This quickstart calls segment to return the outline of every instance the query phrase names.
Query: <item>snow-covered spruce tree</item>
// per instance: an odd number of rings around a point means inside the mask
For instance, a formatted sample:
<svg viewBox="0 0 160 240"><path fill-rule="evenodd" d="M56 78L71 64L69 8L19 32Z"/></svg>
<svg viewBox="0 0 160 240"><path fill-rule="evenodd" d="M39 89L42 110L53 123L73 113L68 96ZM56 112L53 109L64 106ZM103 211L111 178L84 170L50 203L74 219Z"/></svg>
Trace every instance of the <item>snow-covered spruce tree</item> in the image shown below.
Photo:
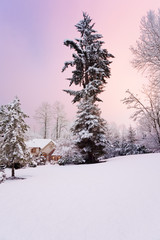
<svg viewBox="0 0 160 240"><path fill-rule="evenodd" d="M0 122L0 132L3 136L3 141L1 141L1 145L2 155L3 160L6 165L11 166L12 170L12 177L15 177L15 164L17 163L21 163L27 160L29 154L26 148L25 139L25 132L27 131L28 127L24 119L28 116L22 112L20 100L16 97L11 104L1 106L0 110L0 114L2 118Z"/></svg>
<svg viewBox="0 0 160 240"><path fill-rule="evenodd" d="M85 99L84 97L80 102L78 106L77 118L73 126L72 130L73 132L76 136L76 141L75 139L76 144L80 150L82 156L86 163L92 163L97 162L99 157L104 155L105 153L107 143L105 131L106 129L106 123L104 119L100 117L100 110L97 105L97 104L94 103L94 97L87 97L87 95Z"/></svg>
<svg viewBox="0 0 160 240"><path fill-rule="evenodd" d="M110 70L109 66L111 62L108 60L114 56L109 54L106 49L102 49L103 42L101 39L102 35L95 33L97 32L93 29L94 25L90 17L85 13L83 13L83 19L75 26L80 34L80 38L74 40L66 40L64 44L74 50L73 56L73 61L65 62L64 66L63 71L70 66L75 68L72 72L72 77L67 79L70 81L70 87L73 83L75 85L79 85L80 89L76 91L70 90L64 90L68 93L73 96L73 103L79 102L78 109L77 119L73 128L72 127L73 132L77 137L76 143L80 150L87 163L97 162L99 156L103 153L103 149L105 144L104 135L104 121L100 117L100 112L98 106L94 103L97 101L101 101L98 96L99 94L103 92L106 83L106 79L110 77Z"/></svg>
<svg viewBox="0 0 160 240"><path fill-rule="evenodd" d="M95 24L91 24L91 18L85 13L83 13L83 19L75 26L80 34L81 38L74 40L68 40L64 41L64 45L68 46L76 52L72 54L73 61L66 61L62 70L63 71L70 66L76 68L72 72L72 78L67 78L70 82L70 86L73 84L77 85L82 86L82 89L78 91L64 90L69 94L74 96L73 102L76 102L83 98L83 94L87 91L88 84L90 84L90 94L94 97L94 101L100 101L100 99L96 96L102 92L106 83L106 79L110 77L110 70L109 66L111 62L108 58L113 58L113 55L108 53L107 49L102 49L102 45L105 43L101 40L102 35L96 33L96 32L93 28ZM92 90L91 88L92 85Z"/></svg>
<svg viewBox="0 0 160 240"><path fill-rule="evenodd" d="M137 143L136 142L136 132L132 127L131 125L128 130L128 136L127 134L128 143L133 144Z"/></svg>

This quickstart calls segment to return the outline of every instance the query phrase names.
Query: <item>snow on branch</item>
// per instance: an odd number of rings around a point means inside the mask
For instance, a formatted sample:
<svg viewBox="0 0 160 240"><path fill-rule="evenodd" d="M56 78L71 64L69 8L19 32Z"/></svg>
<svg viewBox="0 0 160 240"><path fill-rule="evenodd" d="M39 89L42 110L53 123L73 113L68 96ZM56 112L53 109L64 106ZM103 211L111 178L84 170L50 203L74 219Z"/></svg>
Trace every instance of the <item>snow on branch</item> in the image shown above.
<svg viewBox="0 0 160 240"><path fill-rule="evenodd" d="M74 41L70 40L65 40L64 43L64 45L68 46L72 49L73 49L78 53L82 53L82 51L79 47Z"/></svg>
<svg viewBox="0 0 160 240"><path fill-rule="evenodd" d="M66 69L67 67L68 69L68 65L69 66L73 67L74 66L74 62L72 61L68 61L64 63L64 68L63 66L62 71L63 73Z"/></svg>

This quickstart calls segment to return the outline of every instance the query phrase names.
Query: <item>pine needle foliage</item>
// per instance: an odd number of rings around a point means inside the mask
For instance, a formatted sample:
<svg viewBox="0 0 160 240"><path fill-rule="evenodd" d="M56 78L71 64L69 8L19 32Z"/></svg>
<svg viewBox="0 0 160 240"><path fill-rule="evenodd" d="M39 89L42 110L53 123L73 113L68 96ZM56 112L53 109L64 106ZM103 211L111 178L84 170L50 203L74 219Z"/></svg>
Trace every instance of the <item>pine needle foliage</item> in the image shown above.
<svg viewBox="0 0 160 240"><path fill-rule="evenodd" d="M89 82L92 86L92 90L90 93L94 98L95 101L102 101L96 96L104 91L104 87L108 80L106 79L110 77L110 66L111 62L109 59L114 57L107 50L102 48L102 46L104 43L101 39L102 35L97 33L93 28L95 24L91 24L92 20L87 14L88 13L83 13L83 19L77 24L75 26L80 34L80 38L74 40L65 40L63 44L75 51L72 56L73 60L65 62L62 71L64 71L70 66L75 68L72 72L72 76L73 77L66 79L70 81L70 86L73 84L77 85L82 86L81 90L77 91L69 90L63 90L70 94L74 96L73 102L77 102L83 97L87 90Z"/></svg>
<svg viewBox="0 0 160 240"><path fill-rule="evenodd" d="M100 116L101 112L98 106L98 105L93 102L93 98L88 98L80 101L78 105L77 118L72 128L73 133L77 136L76 137L75 143L78 147L82 156L86 163L94 163L98 162L98 159L101 155L102 157L105 153L106 146L107 142L106 137L105 131L106 133L106 121L102 118Z"/></svg>

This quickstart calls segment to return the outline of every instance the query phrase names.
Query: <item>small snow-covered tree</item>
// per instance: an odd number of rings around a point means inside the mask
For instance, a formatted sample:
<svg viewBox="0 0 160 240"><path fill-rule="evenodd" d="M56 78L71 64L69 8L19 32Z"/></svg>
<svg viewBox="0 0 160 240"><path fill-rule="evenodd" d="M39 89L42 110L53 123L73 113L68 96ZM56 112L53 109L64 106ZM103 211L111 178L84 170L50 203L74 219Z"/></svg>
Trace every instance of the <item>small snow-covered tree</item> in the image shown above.
<svg viewBox="0 0 160 240"><path fill-rule="evenodd" d="M139 143L138 139L137 138L135 129L130 126L128 130L128 132L125 138L122 139L121 146L121 155L130 155L137 154L148 153L149 151L144 144Z"/></svg>
<svg viewBox="0 0 160 240"><path fill-rule="evenodd" d="M15 165L16 163L20 163L26 161L28 158L29 154L26 147L25 140L25 134L28 128L27 124L25 122L25 118L29 117L28 116L22 112L20 100L16 97L11 104L1 106L0 110L0 114L2 118L0 122L0 132L3 136L3 141L2 139L0 148L1 146L2 153L1 155L3 162L12 167L12 177L16 176L15 175Z"/></svg>
<svg viewBox="0 0 160 240"><path fill-rule="evenodd" d="M77 119L73 128L73 132L77 137L76 143L80 150L83 156L83 158L85 154L86 162L91 163L96 162L98 157L103 154L103 150L105 142L104 137L104 121L100 117L100 111L98 107L95 103L97 101L101 101L98 95L104 91L105 84L107 83L107 80L110 76L110 69L109 65L112 62L108 60L114 56L109 54L107 50L102 48L102 46L104 43L101 39L102 35L98 34L94 29L94 24L91 23L92 21L90 17L85 13L83 13L83 19L75 26L80 34L80 38L74 40L66 40L64 44L74 50L73 57L72 61L65 62L64 66L63 71L70 66L75 68L72 72L72 77L68 79L70 82L70 87L73 83L75 85L79 85L80 89L76 91L70 90L64 90L68 93L73 96L73 103L79 102L78 109ZM83 120L81 119L83 115ZM86 108L85 110L84 105Z"/></svg>
<svg viewBox="0 0 160 240"><path fill-rule="evenodd" d="M134 144L136 141L136 132L132 127L131 125L128 130L128 132L127 139L130 144Z"/></svg>

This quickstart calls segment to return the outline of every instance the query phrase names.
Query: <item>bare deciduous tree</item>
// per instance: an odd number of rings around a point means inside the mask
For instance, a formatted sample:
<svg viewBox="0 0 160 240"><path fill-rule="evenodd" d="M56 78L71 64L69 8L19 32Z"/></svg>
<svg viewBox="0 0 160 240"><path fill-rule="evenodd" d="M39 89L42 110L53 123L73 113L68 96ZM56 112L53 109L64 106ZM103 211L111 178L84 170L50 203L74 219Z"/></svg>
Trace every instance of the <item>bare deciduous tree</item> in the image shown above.
<svg viewBox="0 0 160 240"><path fill-rule="evenodd" d="M132 62L134 67L139 70L150 72L148 73L154 75L160 74L160 10L159 8L157 14L153 11L149 11L146 16L145 16L141 19L140 26L140 35L139 39L136 43L136 47L131 47L131 50L134 56L134 58Z"/></svg>
<svg viewBox="0 0 160 240"><path fill-rule="evenodd" d="M43 137L45 139L49 136L49 132L52 118L53 117L52 108L50 104L46 102L43 102L38 108L35 113L35 116L34 117L38 122L41 126L42 127Z"/></svg>
<svg viewBox="0 0 160 240"><path fill-rule="evenodd" d="M66 118L66 115L64 109L64 105L57 101L57 102L54 103L53 108L53 120L54 124L53 131L52 135L53 139L57 140L63 136L67 129L67 126L68 122Z"/></svg>
<svg viewBox="0 0 160 240"><path fill-rule="evenodd" d="M146 132L146 135L150 137L157 146L160 147L160 89L160 84L159 82L155 80L151 80L147 86L143 88L143 92L144 101L141 101L143 100L139 98L139 96L134 94L128 90L127 91L128 97L127 97L122 100L124 104L126 104L128 108L134 109L134 113L131 117L133 120L138 121L139 124L143 130L143 132Z"/></svg>

